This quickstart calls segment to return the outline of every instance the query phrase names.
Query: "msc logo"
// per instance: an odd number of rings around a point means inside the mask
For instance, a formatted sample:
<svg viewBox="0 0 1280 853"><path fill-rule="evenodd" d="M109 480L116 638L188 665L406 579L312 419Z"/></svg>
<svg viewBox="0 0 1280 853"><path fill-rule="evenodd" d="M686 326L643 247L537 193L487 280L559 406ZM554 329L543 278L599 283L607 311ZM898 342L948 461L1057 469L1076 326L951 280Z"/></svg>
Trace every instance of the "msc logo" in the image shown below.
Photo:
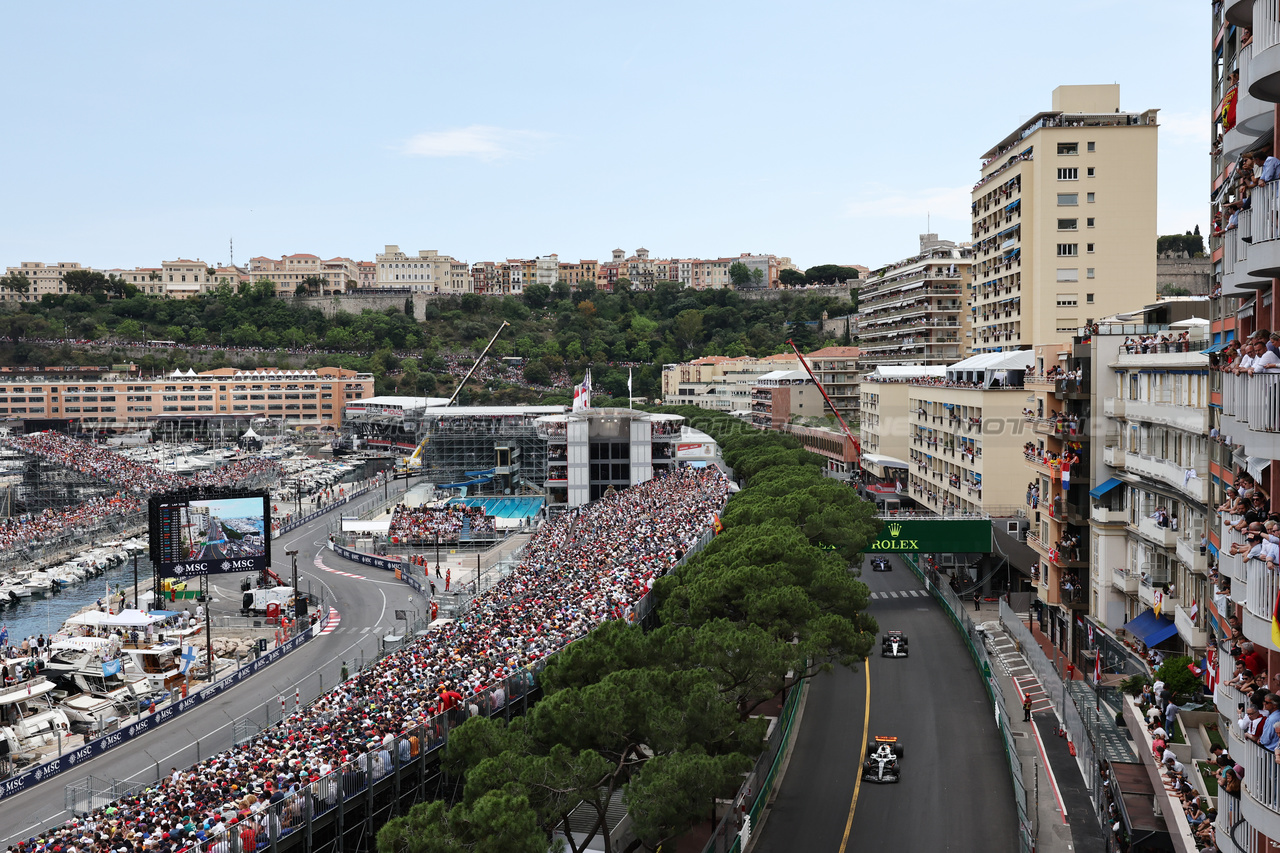
<svg viewBox="0 0 1280 853"><path fill-rule="evenodd" d="M228 561L223 561L219 567L224 571L228 571L231 567L231 563Z"/></svg>
<svg viewBox="0 0 1280 853"><path fill-rule="evenodd" d="M888 530L892 538L896 538L900 535L902 528L901 524L895 522L888 525Z"/></svg>

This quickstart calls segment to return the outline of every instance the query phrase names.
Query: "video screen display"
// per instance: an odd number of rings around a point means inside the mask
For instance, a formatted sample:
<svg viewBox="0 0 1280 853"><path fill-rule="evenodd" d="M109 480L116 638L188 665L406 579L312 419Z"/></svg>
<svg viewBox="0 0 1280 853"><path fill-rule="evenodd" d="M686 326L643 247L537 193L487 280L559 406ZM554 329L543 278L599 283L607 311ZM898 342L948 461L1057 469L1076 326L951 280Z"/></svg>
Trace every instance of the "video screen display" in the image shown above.
<svg viewBox="0 0 1280 853"><path fill-rule="evenodd" d="M160 496L152 499L151 516L152 556L162 576L182 578L260 570L270 563L270 519L268 497L260 492L241 496L204 499L173 499Z"/></svg>

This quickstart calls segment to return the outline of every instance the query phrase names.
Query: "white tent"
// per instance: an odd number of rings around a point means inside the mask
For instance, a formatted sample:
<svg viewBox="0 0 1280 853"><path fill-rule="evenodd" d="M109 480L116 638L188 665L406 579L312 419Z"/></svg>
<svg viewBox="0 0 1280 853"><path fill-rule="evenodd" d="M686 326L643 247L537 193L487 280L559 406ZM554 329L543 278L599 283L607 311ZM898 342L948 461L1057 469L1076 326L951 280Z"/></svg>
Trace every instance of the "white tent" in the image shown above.
<svg viewBox="0 0 1280 853"><path fill-rule="evenodd" d="M250 426L245 433L240 437L246 439L251 439L260 438L259 434L254 431Z"/></svg>
<svg viewBox="0 0 1280 853"><path fill-rule="evenodd" d="M1188 328L1206 326L1211 325L1209 320L1193 316L1187 319L1171 323L1169 328Z"/></svg>
<svg viewBox="0 0 1280 853"><path fill-rule="evenodd" d="M64 624L71 625L94 627L103 624L108 617L108 614L95 610L90 610L74 615L66 620Z"/></svg>
<svg viewBox="0 0 1280 853"><path fill-rule="evenodd" d="M122 610L119 614L107 616L101 620L100 624L108 626L133 627L141 627L158 623L164 621L166 617L153 615L134 609Z"/></svg>

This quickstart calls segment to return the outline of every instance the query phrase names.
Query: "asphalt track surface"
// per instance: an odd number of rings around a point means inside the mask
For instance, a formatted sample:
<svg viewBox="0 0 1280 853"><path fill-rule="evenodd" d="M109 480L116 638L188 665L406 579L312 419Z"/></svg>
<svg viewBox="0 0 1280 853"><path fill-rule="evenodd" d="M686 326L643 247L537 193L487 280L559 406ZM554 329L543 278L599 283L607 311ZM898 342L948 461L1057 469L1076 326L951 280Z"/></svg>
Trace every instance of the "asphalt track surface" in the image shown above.
<svg viewBox="0 0 1280 853"><path fill-rule="evenodd" d="M87 777L149 783L175 766L183 768L234 745L234 722L251 711L260 715L270 705L272 722L278 720L282 695L291 714L296 689L304 705L339 682L342 663L376 656L379 637L402 625L393 618L395 609L424 610L424 602L407 586L387 572L350 563L323 549L327 541L326 524L340 515L342 507L273 541L273 570L288 582L292 568L286 550L298 548L299 586L318 595L323 586L325 601L337 607L342 617L338 629L305 643L301 648L213 700L188 711L142 737L19 794L0 801L0 847L70 817L64 806L64 788ZM212 577L214 599L233 609L239 605L241 574ZM322 559L333 572L314 566L315 557L323 551ZM198 752L195 740L205 739Z"/></svg>
<svg viewBox="0 0 1280 853"><path fill-rule="evenodd" d="M879 637L867 665L853 672L843 667L813 679L786 774L756 839L753 853L896 851L978 851L1000 853L1017 851L1017 821L1009 772L992 710L974 665L949 619L912 573L895 557L892 572L872 573L868 564L861 577L874 595L868 611L878 622L880 630L900 629L909 636L909 658L880 658ZM901 782L894 784L861 783L859 754L875 735L897 735L904 747Z"/></svg>

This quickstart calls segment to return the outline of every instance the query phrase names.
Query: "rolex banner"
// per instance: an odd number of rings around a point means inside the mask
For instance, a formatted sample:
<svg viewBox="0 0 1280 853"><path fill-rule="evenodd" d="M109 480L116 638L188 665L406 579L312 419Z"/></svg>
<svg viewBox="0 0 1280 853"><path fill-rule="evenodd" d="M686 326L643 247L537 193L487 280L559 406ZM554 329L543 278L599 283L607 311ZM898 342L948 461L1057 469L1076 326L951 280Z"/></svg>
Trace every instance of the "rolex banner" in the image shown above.
<svg viewBox="0 0 1280 853"><path fill-rule="evenodd" d="M869 552L920 553L987 553L992 550L992 521L985 519L914 518L889 518L884 520L882 528L865 550Z"/></svg>

